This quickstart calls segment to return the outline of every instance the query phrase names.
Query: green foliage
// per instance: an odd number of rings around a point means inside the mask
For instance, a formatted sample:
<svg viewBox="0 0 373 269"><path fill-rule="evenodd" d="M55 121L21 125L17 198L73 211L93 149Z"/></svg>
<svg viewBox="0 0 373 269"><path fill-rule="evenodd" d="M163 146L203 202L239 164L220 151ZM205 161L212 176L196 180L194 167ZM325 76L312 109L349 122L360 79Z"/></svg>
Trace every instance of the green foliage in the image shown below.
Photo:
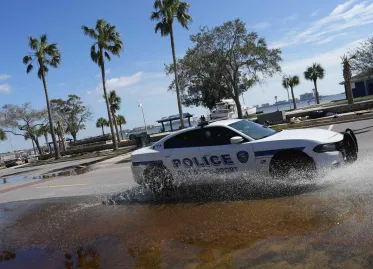
<svg viewBox="0 0 373 269"><path fill-rule="evenodd" d="M192 18L188 13L189 8L189 4L185 2L178 0L156 0L154 3L154 7L155 11L151 15L151 21L158 21L155 28L156 33L159 31L161 34L161 36L168 36L172 29L172 25L175 17L183 28L188 29L188 24L192 22Z"/></svg>
<svg viewBox="0 0 373 269"><path fill-rule="evenodd" d="M307 68L308 69L304 72L304 76L306 80L310 80L315 82L316 81L319 79L323 79L325 75L325 71L323 67L319 64L315 63L313 63L313 65Z"/></svg>
<svg viewBox="0 0 373 269"><path fill-rule="evenodd" d="M127 123L125 117L122 115L118 115L117 118L117 122L119 125L123 125Z"/></svg>
<svg viewBox="0 0 373 269"><path fill-rule="evenodd" d="M371 75L373 74L373 38L369 38L369 39L362 43L360 45L358 48L347 56L350 60L351 69L357 74L366 76Z"/></svg>
<svg viewBox="0 0 373 269"><path fill-rule="evenodd" d="M6 134L3 129L0 129L0 141L3 141L7 139Z"/></svg>
<svg viewBox="0 0 373 269"><path fill-rule="evenodd" d="M33 67L33 62L36 61L39 67L38 72L38 77L41 79L49 70L48 66L53 66L51 67L57 68L61 61L61 56L57 46L57 44L48 44L47 39L47 35L42 34L39 39L31 36L29 38L29 47L33 52L28 55L24 56L23 62L27 67L26 72L28 73L32 71L34 66Z"/></svg>
<svg viewBox="0 0 373 269"><path fill-rule="evenodd" d="M119 111L120 110L121 98L122 97L118 96L115 90L111 90L113 91L110 91L108 96L108 100L110 107L110 109L113 115L115 115L117 111Z"/></svg>
<svg viewBox="0 0 373 269"><path fill-rule="evenodd" d="M239 100L239 96L250 88L256 83L261 82L277 73L281 71L279 63L281 60L281 50L268 48L264 38L259 37L257 33L253 32L248 33L245 25L241 20L237 19L236 20L227 22L220 26L212 28L204 27L200 29L199 33L190 37L193 44L192 48L188 49L183 59L179 60L177 71L183 98L182 99L183 104L187 106L202 106L211 108L215 102L223 98L234 98L241 118L242 116L241 106ZM173 65L166 66L166 73L170 75ZM169 89L175 89L175 80L170 85Z"/></svg>
<svg viewBox="0 0 373 269"><path fill-rule="evenodd" d="M296 102L294 94L294 92L293 88L298 85L300 84L300 80L298 76L293 76L287 75L289 76L284 75L282 81L282 86L286 89L290 88L292 96L294 109L296 109Z"/></svg>
<svg viewBox="0 0 373 269"><path fill-rule="evenodd" d="M104 57L110 61L111 59L110 54L120 57L120 53L123 49L123 44L121 40L119 32L116 31L116 26L112 25L104 20L102 19L98 19L95 28L93 29L86 26L82 26L83 33L88 36L95 41L91 48L91 57L92 61L99 65L101 67L104 63Z"/></svg>
<svg viewBox="0 0 373 269"><path fill-rule="evenodd" d="M102 118L97 119L96 123L96 127L98 128L102 128L106 126L108 127L109 125L108 121L104 118L100 117Z"/></svg>
<svg viewBox="0 0 373 269"><path fill-rule="evenodd" d="M85 106L83 102L79 96L71 94L72 95L68 95L68 100L58 99L54 99L50 101L51 106L53 114L53 118L61 124L61 128L63 128L64 132L71 134L75 138L79 131L85 129L85 123L92 119L92 113L90 107Z"/></svg>

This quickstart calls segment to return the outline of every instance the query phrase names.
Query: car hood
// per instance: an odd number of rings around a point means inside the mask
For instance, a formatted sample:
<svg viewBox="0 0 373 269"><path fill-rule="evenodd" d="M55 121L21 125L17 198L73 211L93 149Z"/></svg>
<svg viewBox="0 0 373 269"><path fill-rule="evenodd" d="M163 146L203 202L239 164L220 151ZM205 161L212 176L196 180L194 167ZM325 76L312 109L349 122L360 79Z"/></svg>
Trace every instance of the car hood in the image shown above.
<svg viewBox="0 0 373 269"><path fill-rule="evenodd" d="M296 140L304 140L312 142L329 143L337 142L343 139L343 135L335 132L322 129L315 129L309 128L311 129L300 129L288 130L284 130L273 135L258 141L275 141Z"/></svg>

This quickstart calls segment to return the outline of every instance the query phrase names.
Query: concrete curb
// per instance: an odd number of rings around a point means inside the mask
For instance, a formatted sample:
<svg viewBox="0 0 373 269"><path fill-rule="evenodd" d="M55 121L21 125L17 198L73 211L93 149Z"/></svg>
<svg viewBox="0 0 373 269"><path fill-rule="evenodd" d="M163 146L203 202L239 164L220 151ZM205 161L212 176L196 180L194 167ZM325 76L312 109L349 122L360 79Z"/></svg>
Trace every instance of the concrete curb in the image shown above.
<svg viewBox="0 0 373 269"><path fill-rule="evenodd" d="M322 126L329 125L339 124L351 122L366 120L373 119L373 115L369 115L368 117L360 117L357 119L349 119L338 121L333 121L320 123L307 125L305 126L293 127L285 128L288 129L298 129L309 128Z"/></svg>

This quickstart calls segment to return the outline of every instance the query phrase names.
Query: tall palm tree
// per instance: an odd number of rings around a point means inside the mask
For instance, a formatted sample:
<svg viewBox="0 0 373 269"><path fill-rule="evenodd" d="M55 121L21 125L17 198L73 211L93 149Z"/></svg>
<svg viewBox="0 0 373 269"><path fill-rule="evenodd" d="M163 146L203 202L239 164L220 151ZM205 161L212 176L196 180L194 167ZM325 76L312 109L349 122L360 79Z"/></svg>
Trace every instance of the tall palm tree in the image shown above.
<svg viewBox="0 0 373 269"><path fill-rule="evenodd" d="M319 79L323 79L325 74L325 70L324 69L320 64L314 63L313 64L313 65L307 68L308 69L304 72L304 76L306 80L309 80L314 82L316 104L320 104L319 95L317 87L317 80Z"/></svg>
<svg viewBox="0 0 373 269"><path fill-rule="evenodd" d="M122 125L123 125L127 123L125 117L122 115L118 115L117 118L117 124L118 122L120 129L121 137L123 140L123 136Z"/></svg>
<svg viewBox="0 0 373 269"><path fill-rule="evenodd" d="M57 121L55 131L58 136L60 141L60 145L62 145L63 151L66 151L65 136L64 137L65 131L65 127L62 122L63 121Z"/></svg>
<svg viewBox="0 0 373 269"><path fill-rule="evenodd" d="M84 34L91 38L95 41L91 47L91 57L92 61L96 63L101 69L102 81L104 94L104 98L106 103L108 115L108 119L112 136L113 146L114 151L118 149L118 145L115 136L113 125L113 119L112 119L108 100L107 95L105 73L105 65L104 56L109 62L111 59L110 53L114 55L119 57L121 52L123 48L123 44L121 40L119 32L116 31L116 26L112 25L108 23L102 19L98 19L96 23L95 29L88 28L87 26L82 26Z"/></svg>
<svg viewBox="0 0 373 269"><path fill-rule="evenodd" d="M104 118L102 118L102 117L98 119L96 123L96 127L99 128L103 129L102 130L102 135L105 135L104 131L104 127L106 126L110 126L109 125L108 121Z"/></svg>
<svg viewBox="0 0 373 269"><path fill-rule="evenodd" d="M108 99L113 120L116 131L118 141L120 141L120 138L118 128L117 118L116 113L120 110L121 98L121 97L117 95L115 90L113 90L109 92L109 94Z"/></svg>
<svg viewBox="0 0 373 269"><path fill-rule="evenodd" d="M341 64L343 68L343 72L344 84L346 91L347 98L348 100L348 104L352 104L354 103L352 91L351 87L352 69L351 71L352 62L355 58L355 56L353 55L351 56L345 55L341 57L342 62L341 63Z"/></svg>
<svg viewBox="0 0 373 269"><path fill-rule="evenodd" d="M27 65L27 73L31 72L33 68L33 62L36 61L39 68L37 73L40 80L42 80L44 88L47 106L50 129L55 151L55 158L58 159L61 157L60 152L56 139L53 125L52 116L49 98L47 85L46 80L46 75L49 70L48 66L56 68L60 65L61 56L58 49L57 44L48 44L47 39L47 35L44 34L40 36L40 39L30 36L29 39L29 46L32 51L29 55L24 56L23 61L24 64Z"/></svg>
<svg viewBox="0 0 373 269"><path fill-rule="evenodd" d="M155 11L151 14L151 20L154 21L154 20L159 21L156 25L155 30L156 34L159 30L162 36L166 36L170 35L171 44L173 60L173 64L175 77L175 84L177 96L178 107L180 120L181 124L181 128L184 128L184 124L182 107L179 87L177 73L177 63L176 58L174 38L173 25L174 19L176 18L183 28L188 29L188 25L192 20L191 16L188 14L189 4L185 2L178 0L156 0L154 3L154 7Z"/></svg>
<svg viewBox="0 0 373 269"><path fill-rule="evenodd" d="M296 76L284 76L282 82L282 84L284 88L289 88L290 86L292 96L294 109L296 109L296 103L293 88L296 86L300 84L300 82L299 77L295 75Z"/></svg>

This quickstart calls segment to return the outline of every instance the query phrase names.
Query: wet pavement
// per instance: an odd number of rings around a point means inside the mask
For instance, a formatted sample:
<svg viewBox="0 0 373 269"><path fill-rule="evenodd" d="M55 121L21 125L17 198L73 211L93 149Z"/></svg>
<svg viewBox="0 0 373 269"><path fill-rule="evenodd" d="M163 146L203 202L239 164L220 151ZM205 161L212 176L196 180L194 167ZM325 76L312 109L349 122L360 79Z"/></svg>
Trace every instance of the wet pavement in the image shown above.
<svg viewBox="0 0 373 269"><path fill-rule="evenodd" d="M373 268L373 262L373 204L372 187L369 165L372 161L368 157L351 166L334 171L325 177L312 182L265 182L229 181L179 187L156 198L148 190L137 187L112 197L103 204L101 197L64 198L10 203L2 205L0 210L1 232L0 268Z"/></svg>

